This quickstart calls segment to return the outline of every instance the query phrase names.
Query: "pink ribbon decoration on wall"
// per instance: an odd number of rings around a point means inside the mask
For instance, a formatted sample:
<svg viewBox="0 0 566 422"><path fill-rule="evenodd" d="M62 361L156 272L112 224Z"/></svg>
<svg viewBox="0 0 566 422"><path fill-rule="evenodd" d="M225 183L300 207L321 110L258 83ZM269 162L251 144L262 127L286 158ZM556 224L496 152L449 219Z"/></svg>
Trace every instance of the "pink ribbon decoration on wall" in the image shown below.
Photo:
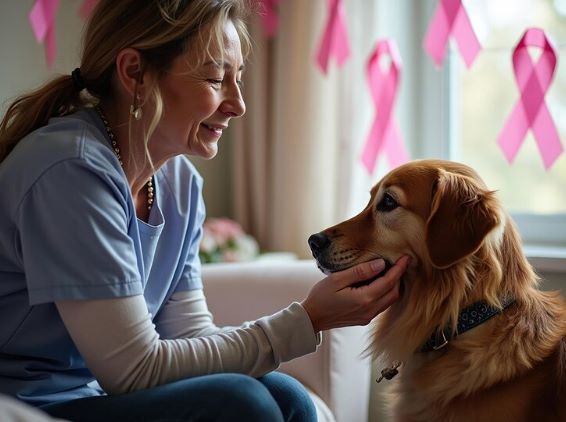
<svg viewBox="0 0 566 422"><path fill-rule="evenodd" d="M432 58L437 66L441 67L443 61L445 56L450 35L454 38L465 63L468 68L471 66L475 58L481 49L481 46L472 27L469 17L462 3L462 0L440 0L428 28L423 45L425 49Z"/></svg>
<svg viewBox="0 0 566 422"><path fill-rule="evenodd" d="M29 14L29 20L35 37L38 42L46 44L45 45L46 56L48 68L52 67L56 57L56 44L55 21L56 13L59 6L59 0L37 0Z"/></svg>
<svg viewBox="0 0 566 422"><path fill-rule="evenodd" d="M367 68L367 75L371 93L376 109L376 113L372 126L361 155L361 161L370 174L373 172L378 157L383 150L392 169L408 160L408 154L393 115L393 107L398 91L401 67L401 60L396 44L391 40L386 39L377 42L375 49L368 61ZM389 56L390 60L388 69L383 69L382 58Z"/></svg>
<svg viewBox="0 0 566 422"><path fill-rule="evenodd" d="M278 5L281 0L260 0L261 4L261 10L260 15L263 28L268 37L274 36L278 29L279 24L278 19L277 9Z"/></svg>
<svg viewBox="0 0 566 422"><path fill-rule="evenodd" d="M350 52L348 39L345 22L345 16L343 4L343 0L327 0L328 8L328 17L322 38L320 42L316 57L316 62L324 74L327 74L330 56L335 56L338 66L342 66L349 56Z"/></svg>
<svg viewBox="0 0 566 422"><path fill-rule="evenodd" d="M532 131L545 167L547 171L564 151L551 115L545 102L544 97L551 83L555 71L557 59L555 50L542 29L530 28L524 34L515 48L512 58L515 77L520 93L520 99L515 105L503 129L498 138L498 143L508 161L512 163L516 156L530 127ZM543 51L535 64L527 47L538 47Z"/></svg>
<svg viewBox="0 0 566 422"><path fill-rule="evenodd" d="M98 2L98 0L84 0L79 10L79 16L84 19L86 20L91 14L95 7Z"/></svg>

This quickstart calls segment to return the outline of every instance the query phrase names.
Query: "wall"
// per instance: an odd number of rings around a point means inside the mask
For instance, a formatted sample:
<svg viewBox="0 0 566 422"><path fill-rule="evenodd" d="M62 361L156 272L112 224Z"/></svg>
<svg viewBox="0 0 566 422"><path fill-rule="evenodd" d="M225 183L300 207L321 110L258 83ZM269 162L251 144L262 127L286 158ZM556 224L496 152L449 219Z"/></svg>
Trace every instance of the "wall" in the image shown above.
<svg viewBox="0 0 566 422"><path fill-rule="evenodd" d="M51 71L47 69L43 45L37 44L28 21L28 15L34 3L32 0L19 0L0 2L0 51L2 55L2 64L0 68L0 102L3 112L9 99L43 83L54 73L69 73L77 66L81 30L84 23L77 14L80 2L76 0L61 0L61 5L57 18L57 42L59 53L54 67Z"/></svg>
<svg viewBox="0 0 566 422"><path fill-rule="evenodd" d="M81 33L85 22L77 15L82 1L77 0L61 0L57 18L57 30L56 30L58 53L53 69L47 69L43 45L37 44L28 21L28 15L34 4L34 0L11 0L0 2L0 50L2 61L0 68L0 115L4 113L11 99L39 86L56 74L69 73L78 66L81 44ZM205 180L204 194L209 216L232 216L231 169L231 153L232 149L229 132L221 140L220 153L213 161L193 160Z"/></svg>

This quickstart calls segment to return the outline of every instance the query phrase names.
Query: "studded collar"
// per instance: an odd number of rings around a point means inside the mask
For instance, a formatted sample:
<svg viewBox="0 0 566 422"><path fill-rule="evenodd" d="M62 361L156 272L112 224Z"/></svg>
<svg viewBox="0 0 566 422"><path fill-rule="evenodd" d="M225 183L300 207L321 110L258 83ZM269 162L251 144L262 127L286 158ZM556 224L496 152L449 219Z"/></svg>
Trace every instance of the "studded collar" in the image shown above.
<svg viewBox="0 0 566 422"><path fill-rule="evenodd" d="M437 328L421 349L421 352L427 352L439 350L447 346L451 340L469 330L485 322L495 316L501 313L512 304L516 301L511 297L507 297L502 300L502 309L488 304L484 301L477 302L463 309L458 316L456 331L453 333L451 326L444 327L444 329Z"/></svg>

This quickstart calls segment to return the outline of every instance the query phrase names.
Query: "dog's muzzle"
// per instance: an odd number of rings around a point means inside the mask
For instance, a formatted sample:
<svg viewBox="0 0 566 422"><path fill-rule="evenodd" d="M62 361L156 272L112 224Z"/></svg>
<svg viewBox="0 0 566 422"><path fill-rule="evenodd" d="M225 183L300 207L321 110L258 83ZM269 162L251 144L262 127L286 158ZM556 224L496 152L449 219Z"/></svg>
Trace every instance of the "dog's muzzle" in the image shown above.
<svg viewBox="0 0 566 422"><path fill-rule="evenodd" d="M320 232L310 236L308 239L308 243L314 258L317 259L328 247L331 243L330 239L324 232Z"/></svg>
<svg viewBox="0 0 566 422"><path fill-rule="evenodd" d="M328 274L337 271L344 270L352 266L371 259L382 258L385 262L385 269L376 276L370 279L361 281L355 285L363 285L368 284L377 278L382 276L392 267L392 263L388 260L380 256L366 256L361 259L359 255L357 258L352 259L352 252L348 253L350 259L345 259L339 251L333 250L332 245L332 240L324 231L311 235L307 240L313 256L317 262L317 266L323 273Z"/></svg>
<svg viewBox="0 0 566 422"><path fill-rule="evenodd" d="M312 254L316 261L318 267L323 273L328 274L332 272L336 271L334 263L330 262L328 253L331 248L331 240L328 235L323 232L319 232L310 236L308 239L308 243L311 250Z"/></svg>

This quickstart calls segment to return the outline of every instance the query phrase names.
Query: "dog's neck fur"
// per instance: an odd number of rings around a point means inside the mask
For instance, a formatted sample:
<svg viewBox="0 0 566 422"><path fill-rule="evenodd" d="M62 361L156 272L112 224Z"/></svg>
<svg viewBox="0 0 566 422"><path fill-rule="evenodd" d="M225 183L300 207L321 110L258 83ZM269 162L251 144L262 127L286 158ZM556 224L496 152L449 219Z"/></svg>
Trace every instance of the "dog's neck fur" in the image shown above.
<svg viewBox="0 0 566 422"><path fill-rule="evenodd" d="M419 349L438 326L455 325L461 309L478 301L484 301L493 306L501 306L501 298L510 295L516 299L515 307L529 307L541 319L539 327L547 327L548 335L565 331L557 325L566 323L551 321L553 317L564 320L564 316L552 315L553 310L559 308L552 305L554 298L537 289L538 279L523 253L517 232L512 222L508 218L498 239L487 239L475 254L446 269L418 268L407 276L404 297L379 317L373 343L379 350L373 351L379 363L388 365L395 360L405 362L399 371L415 371L428 361L450 354L450 344L446 350L419 356ZM518 348L516 352L520 358L508 361L521 362L521 367L512 368L498 363L500 369L494 379L484 379L475 373L476 384L483 387L513 376L531 366L548 352L542 344L537 353L531 356ZM511 318L510 314L505 317L496 317L459 338L459 354L467 343L473 343L475 330L490 330ZM444 392L446 400L464 392L457 388L449 392ZM488 365L491 354L483 349L481 362ZM463 373L456 371L453 385L458 385ZM516 333L517 320L508 327L509 332ZM460 355L461 365L454 364L452 368L460 368L464 361ZM520 334L524 336L534 336L533 332ZM514 312L516 318L520 318L520 312ZM525 342L538 340L524 338ZM494 346L485 344L488 349ZM527 326L533 322L526 322Z"/></svg>
<svg viewBox="0 0 566 422"><path fill-rule="evenodd" d="M389 366L395 359L402 362L394 387L401 393L399 402L390 404L416 420L446 420L446 415L435 413L438 406L520 376L549 356L566 332L566 314L559 294L538 291L538 279L520 248L519 238L513 223L508 220L500 238L486 241L475 254L444 270L418 268L409 274L402 299L382 314L378 320L373 343L378 349L373 352L379 364ZM516 302L502 314L456 338L444 350L422 354L419 349L436 327L455 322L461 309L470 304L482 300L497 307L504 295L512 295ZM500 360L502 349L509 351L506 360ZM556 357L566 366L565 353ZM442 383L435 382L441 377Z"/></svg>

